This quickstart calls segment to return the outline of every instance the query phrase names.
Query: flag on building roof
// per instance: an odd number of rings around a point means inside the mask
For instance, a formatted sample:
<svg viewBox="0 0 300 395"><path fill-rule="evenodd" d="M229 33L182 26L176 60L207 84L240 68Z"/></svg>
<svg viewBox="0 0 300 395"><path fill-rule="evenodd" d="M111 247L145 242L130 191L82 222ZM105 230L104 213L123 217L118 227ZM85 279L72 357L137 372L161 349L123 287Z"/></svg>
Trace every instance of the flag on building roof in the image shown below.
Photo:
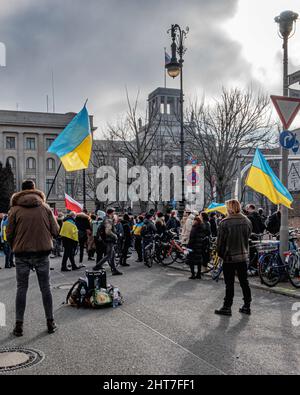
<svg viewBox="0 0 300 395"><path fill-rule="evenodd" d="M287 188L285 187L276 175L263 155L259 149L257 149L250 169L245 184L250 187L257 192L267 197L272 203L276 204L281 204L291 209L291 206L293 199Z"/></svg>
<svg viewBox="0 0 300 395"><path fill-rule="evenodd" d="M72 198L72 197L65 193L65 205L67 210L73 211L76 213L81 213L83 210L83 205L78 202Z"/></svg>
<svg viewBox="0 0 300 395"><path fill-rule="evenodd" d="M92 150L92 137L88 112L85 104L83 109L79 112L53 142L47 152L56 154L61 160L66 171L74 171L88 168Z"/></svg>
<svg viewBox="0 0 300 395"><path fill-rule="evenodd" d="M209 207L205 210L207 213L212 212L219 212L223 214L223 215L227 215L227 209L225 204L221 203L218 203L214 202L209 205Z"/></svg>

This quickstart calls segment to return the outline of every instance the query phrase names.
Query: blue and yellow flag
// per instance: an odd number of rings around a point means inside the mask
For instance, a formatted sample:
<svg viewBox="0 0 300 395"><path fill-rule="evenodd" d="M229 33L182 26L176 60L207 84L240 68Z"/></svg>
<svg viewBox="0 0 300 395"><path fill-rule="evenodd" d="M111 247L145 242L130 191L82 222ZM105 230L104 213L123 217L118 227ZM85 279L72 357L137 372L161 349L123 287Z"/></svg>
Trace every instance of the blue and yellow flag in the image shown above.
<svg viewBox="0 0 300 395"><path fill-rule="evenodd" d="M227 209L225 205L225 204L213 202L209 206L205 211L208 213L213 212L219 212L223 214L223 215L227 215Z"/></svg>
<svg viewBox="0 0 300 395"><path fill-rule="evenodd" d="M49 147L48 152L56 154L61 160L66 171L74 171L88 168L92 150L92 137L88 112L85 105L83 108L72 120Z"/></svg>
<svg viewBox="0 0 300 395"><path fill-rule="evenodd" d="M245 184L268 198L272 203L276 204L281 204L289 208L290 208L293 201L293 199L287 188L283 185L276 175L259 149L257 149L250 169Z"/></svg>

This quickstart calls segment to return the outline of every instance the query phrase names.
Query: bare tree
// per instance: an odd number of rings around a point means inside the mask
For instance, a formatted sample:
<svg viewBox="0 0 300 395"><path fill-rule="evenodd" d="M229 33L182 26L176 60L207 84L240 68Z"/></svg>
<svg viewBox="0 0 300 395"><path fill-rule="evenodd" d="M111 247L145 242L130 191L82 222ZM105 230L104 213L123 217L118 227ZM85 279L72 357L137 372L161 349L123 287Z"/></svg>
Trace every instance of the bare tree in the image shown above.
<svg viewBox="0 0 300 395"><path fill-rule="evenodd" d="M271 122L270 101L268 97L260 92L256 95L251 88L244 91L237 89L226 90L224 87L220 99L216 100L213 105L206 105L204 102L191 104L187 114L189 121L185 125L189 149L201 159L205 167L205 177L210 187L211 195L215 186L216 187L217 199L222 202L224 201L227 189L237 172L237 156L244 150L250 151L257 147L265 146L271 142L274 124ZM214 187L214 179L216 184Z"/></svg>

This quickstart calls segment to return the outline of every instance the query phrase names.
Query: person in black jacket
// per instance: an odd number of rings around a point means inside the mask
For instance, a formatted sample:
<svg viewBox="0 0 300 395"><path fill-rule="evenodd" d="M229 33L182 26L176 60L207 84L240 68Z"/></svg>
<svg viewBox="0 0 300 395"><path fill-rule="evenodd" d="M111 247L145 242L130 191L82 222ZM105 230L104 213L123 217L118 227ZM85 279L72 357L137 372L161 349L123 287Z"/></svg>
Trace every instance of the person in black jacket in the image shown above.
<svg viewBox="0 0 300 395"><path fill-rule="evenodd" d="M228 215L220 224L218 233L217 244L217 252L219 256L223 261L223 271L226 288L226 290L223 307L219 310L215 310L215 314L232 316L231 307L233 303L235 274L237 272L238 277L243 294L244 304L239 311L242 313L250 315L251 293L247 277L247 264L249 260L249 240L252 230L252 226L250 220L241 213L241 207L239 201L235 200L228 200L226 204Z"/></svg>
<svg viewBox="0 0 300 395"><path fill-rule="evenodd" d="M123 227L123 237L122 254L120 262L121 267L122 266L131 266L126 262L127 260L128 251L130 247L132 242L131 227L130 218L128 214L124 214L123 219L121 223Z"/></svg>
<svg viewBox="0 0 300 395"><path fill-rule="evenodd" d="M247 216L250 221L251 221L252 227L252 231L255 235L252 236L253 240L256 240L257 238L258 237L254 236L258 234L262 234L266 228L261 216L260 215L256 210L256 209L255 205L251 204L248 204L246 208L247 212Z"/></svg>
<svg viewBox="0 0 300 395"><path fill-rule="evenodd" d="M187 248L191 250L187 257L187 263L190 265L191 275L190 279L201 279L201 266L205 263L206 255L205 256L206 246L210 233L210 229L208 229L207 224L205 224L201 216L196 216L194 220L194 224L193 224ZM195 272L195 266L199 267L198 268L197 275Z"/></svg>
<svg viewBox="0 0 300 395"><path fill-rule="evenodd" d="M211 227L211 236L213 237L217 237L217 223L216 214L215 212L211 212L209 218L210 216L209 220Z"/></svg>
<svg viewBox="0 0 300 395"><path fill-rule="evenodd" d="M88 232L90 229L90 217L86 214L83 212L76 215L76 217L75 222L78 229L78 233L79 243L80 253L79 262L81 265L83 261L84 249L87 243L88 237ZM84 267L84 265L81 266Z"/></svg>

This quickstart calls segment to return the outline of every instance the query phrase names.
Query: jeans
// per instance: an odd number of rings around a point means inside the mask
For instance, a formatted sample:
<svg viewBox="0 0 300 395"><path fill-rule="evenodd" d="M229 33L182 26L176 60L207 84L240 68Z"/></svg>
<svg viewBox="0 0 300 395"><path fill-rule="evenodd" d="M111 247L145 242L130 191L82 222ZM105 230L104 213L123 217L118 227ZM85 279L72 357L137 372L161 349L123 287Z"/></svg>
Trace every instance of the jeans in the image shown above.
<svg viewBox="0 0 300 395"><path fill-rule="evenodd" d="M3 248L5 256L5 267L8 268L12 266L14 262L13 263L14 255L10 246L8 242L6 241L4 241L4 245Z"/></svg>
<svg viewBox="0 0 300 395"><path fill-rule="evenodd" d="M247 276L247 262L235 263L228 263L224 262L223 267L223 271L226 288L226 291L224 301L224 306L231 307L233 303L234 294L234 290L235 272L237 274L241 288L242 288L244 304L249 307L252 300L251 296L251 292Z"/></svg>
<svg viewBox="0 0 300 395"><path fill-rule="evenodd" d="M112 272L114 272L116 271L115 262L115 255L114 244L112 243L106 243L106 254L99 262L98 261L96 266L102 267L103 264L107 261L109 264Z"/></svg>
<svg viewBox="0 0 300 395"><path fill-rule="evenodd" d="M52 296L50 288L50 281L49 260L49 256L42 256L40 257L34 256L30 257L16 257L16 272L17 284L16 307L16 321L24 321L24 314L26 306L26 300L30 270L34 268L36 272L40 289L42 296L43 304L45 312L46 319L53 320L53 305Z"/></svg>

